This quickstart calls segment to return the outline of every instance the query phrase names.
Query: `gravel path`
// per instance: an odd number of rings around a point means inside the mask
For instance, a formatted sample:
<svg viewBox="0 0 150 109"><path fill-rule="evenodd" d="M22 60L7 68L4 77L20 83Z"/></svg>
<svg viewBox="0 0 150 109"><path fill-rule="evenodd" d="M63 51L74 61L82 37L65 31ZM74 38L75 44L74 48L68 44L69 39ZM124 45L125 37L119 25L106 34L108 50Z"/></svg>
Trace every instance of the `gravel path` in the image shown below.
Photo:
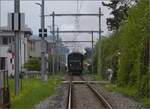
<svg viewBox="0 0 150 109"><path fill-rule="evenodd" d="M103 106L95 96L91 90L89 89L87 85L83 84L74 84L73 87L73 109L104 109Z"/></svg>

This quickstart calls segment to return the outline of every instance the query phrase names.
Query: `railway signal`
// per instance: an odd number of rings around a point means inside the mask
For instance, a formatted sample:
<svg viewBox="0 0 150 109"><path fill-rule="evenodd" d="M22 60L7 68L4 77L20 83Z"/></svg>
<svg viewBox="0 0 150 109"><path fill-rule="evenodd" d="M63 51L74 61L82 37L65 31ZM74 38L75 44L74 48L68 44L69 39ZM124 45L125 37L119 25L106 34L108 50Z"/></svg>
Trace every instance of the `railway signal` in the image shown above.
<svg viewBox="0 0 150 109"><path fill-rule="evenodd" d="M45 37L47 37L47 29L44 29L44 33L43 31L42 33L42 29L39 29L39 37L44 37L42 35L43 32L44 36Z"/></svg>

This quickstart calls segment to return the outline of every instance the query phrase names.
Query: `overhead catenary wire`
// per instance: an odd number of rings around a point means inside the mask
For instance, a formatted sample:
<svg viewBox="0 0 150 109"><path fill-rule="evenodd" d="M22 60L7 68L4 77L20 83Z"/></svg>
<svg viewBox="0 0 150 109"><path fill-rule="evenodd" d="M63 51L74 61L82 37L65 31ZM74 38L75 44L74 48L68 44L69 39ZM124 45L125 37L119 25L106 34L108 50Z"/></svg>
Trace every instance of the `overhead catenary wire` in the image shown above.
<svg viewBox="0 0 150 109"><path fill-rule="evenodd" d="M111 1L109 0L77 0L80 1L92 1L90 2L94 1L92 2L97 1ZM47 1L78 1L76 0L44 0ZM40 0L19 0L22 1L42 1ZM1 1L15 1L13 0L0 0ZM116 0L114 0L114 1L115 1Z"/></svg>

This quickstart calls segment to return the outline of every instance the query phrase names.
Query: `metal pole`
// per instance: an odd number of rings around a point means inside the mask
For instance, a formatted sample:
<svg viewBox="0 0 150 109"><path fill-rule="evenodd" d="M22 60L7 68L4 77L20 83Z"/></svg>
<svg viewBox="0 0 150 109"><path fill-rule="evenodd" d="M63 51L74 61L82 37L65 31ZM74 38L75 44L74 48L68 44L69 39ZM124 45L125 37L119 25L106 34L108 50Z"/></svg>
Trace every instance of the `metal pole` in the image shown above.
<svg viewBox="0 0 150 109"><path fill-rule="evenodd" d="M93 68L93 32L91 32L92 38L92 75L94 73Z"/></svg>
<svg viewBox="0 0 150 109"><path fill-rule="evenodd" d="M55 13L53 11L52 16L53 14L52 19L52 24L53 38L53 58L52 56L53 61L51 62L53 62L53 66L52 73L55 74L55 23L54 25L55 21Z"/></svg>
<svg viewBox="0 0 150 109"><path fill-rule="evenodd" d="M44 0L42 0L41 11L41 23L42 35L41 48L41 79L42 81L46 81L47 80L46 67L46 48L45 44L46 46L45 42L44 33L45 23L44 10Z"/></svg>
<svg viewBox="0 0 150 109"><path fill-rule="evenodd" d="M99 8L99 41L101 37L101 8Z"/></svg>
<svg viewBox="0 0 150 109"><path fill-rule="evenodd" d="M101 54L100 56L101 52L101 45L100 47L101 43L100 45L101 41L100 43L101 37L101 8L99 8L99 40L98 47L99 45L98 49L99 47L98 54L98 64L97 69L98 67L97 73L100 73L101 71Z"/></svg>
<svg viewBox="0 0 150 109"><path fill-rule="evenodd" d="M15 74L14 81L15 79L14 87L14 91L15 95L18 95L19 93L19 80L20 66L19 56L20 50L19 44L20 40L19 42L20 38L20 31L16 31L14 32L15 34ZM20 0L14 0L14 13L18 13L19 15L20 9Z"/></svg>
<svg viewBox="0 0 150 109"><path fill-rule="evenodd" d="M1 26L1 0L0 1L0 28ZM1 29L0 31L1 33Z"/></svg>
<svg viewBox="0 0 150 109"><path fill-rule="evenodd" d="M58 43L59 37L59 28L57 28L57 33L56 46L56 53L57 59L56 57L57 65L57 71L59 71L59 41Z"/></svg>

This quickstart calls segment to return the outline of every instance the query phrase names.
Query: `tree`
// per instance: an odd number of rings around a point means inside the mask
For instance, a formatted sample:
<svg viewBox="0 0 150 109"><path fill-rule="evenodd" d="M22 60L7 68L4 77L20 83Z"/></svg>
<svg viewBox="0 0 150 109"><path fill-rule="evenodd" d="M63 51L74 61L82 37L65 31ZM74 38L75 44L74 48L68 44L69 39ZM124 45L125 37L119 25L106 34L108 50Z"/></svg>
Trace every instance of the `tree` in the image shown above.
<svg viewBox="0 0 150 109"><path fill-rule="evenodd" d="M107 23L109 32L110 31L114 31L118 30L122 22L122 21L126 19L128 15L127 12L128 14L128 8L133 4L138 1L136 0L111 0L110 3L107 4L107 3L102 2L103 6L106 6L110 8L111 10L112 8L112 12L109 14L113 15L113 17L107 18Z"/></svg>
<svg viewBox="0 0 150 109"><path fill-rule="evenodd" d="M149 15L150 9L149 4L150 0L139 0L137 4L134 6L128 9L128 16L125 22L124 21L120 27L119 26L119 31L115 31L111 36L104 39L102 39L98 42L102 45L97 49L101 48L101 55L98 54L99 59L100 57L100 62L96 62L101 64L101 69L100 67L102 78L105 73L107 69L108 68L112 68L114 72L115 75L114 80L119 87L126 88L124 87L130 88L134 90L133 96L139 97L143 99L144 97L149 98L150 87L149 86L149 74L150 68L149 53L150 47L149 26L150 21L149 23L150 13Z"/></svg>

